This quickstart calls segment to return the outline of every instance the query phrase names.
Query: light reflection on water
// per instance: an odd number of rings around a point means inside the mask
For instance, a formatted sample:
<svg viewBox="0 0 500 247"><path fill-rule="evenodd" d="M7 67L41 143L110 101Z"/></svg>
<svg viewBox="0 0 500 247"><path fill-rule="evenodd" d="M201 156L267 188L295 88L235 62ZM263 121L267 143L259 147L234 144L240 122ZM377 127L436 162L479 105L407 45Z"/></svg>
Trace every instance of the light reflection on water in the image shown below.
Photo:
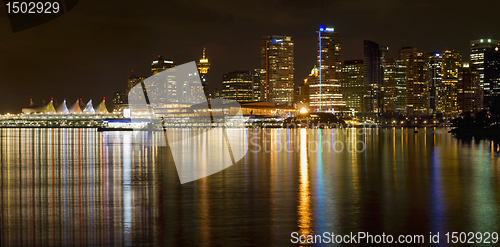
<svg viewBox="0 0 500 247"><path fill-rule="evenodd" d="M444 130L422 129L416 135L412 129L385 129L369 133L362 133L357 129L338 130L298 129L284 129L248 130L249 152L239 163L211 176L181 186L169 147L144 146L133 142L132 132L99 133L91 129L0 129L0 204L1 246L62 245L103 245L134 246L147 245L170 246L215 246L285 245L290 243L292 231L302 234L320 234L326 231L341 234L352 232L367 231L373 234L425 234L440 231L442 240L445 231L499 231L500 174L498 145L487 141L470 142L457 140ZM144 132L142 139L157 139L162 137ZM359 140L367 146L363 152L354 151L361 146ZM333 152L340 149L343 144L343 152Z"/></svg>

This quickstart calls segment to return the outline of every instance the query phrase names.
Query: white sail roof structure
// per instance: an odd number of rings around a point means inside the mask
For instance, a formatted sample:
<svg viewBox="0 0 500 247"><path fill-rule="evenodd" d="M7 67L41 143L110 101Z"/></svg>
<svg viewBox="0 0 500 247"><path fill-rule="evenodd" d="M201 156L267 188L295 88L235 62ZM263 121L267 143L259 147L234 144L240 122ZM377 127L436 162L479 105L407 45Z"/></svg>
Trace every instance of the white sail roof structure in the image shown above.
<svg viewBox="0 0 500 247"><path fill-rule="evenodd" d="M67 107L66 99L57 107L56 112L62 114L69 114L70 112L68 108Z"/></svg>
<svg viewBox="0 0 500 247"><path fill-rule="evenodd" d="M93 107L92 99L90 99L90 100L87 104L83 111L83 113L85 113L94 114L95 112L94 108Z"/></svg>
<svg viewBox="0 0 500 247"><path fill-rule="evenodd" d="M70 113L82 113L82 111L79 105L80 105L80 102L78 98L77 100L69 110Z"/></svg>
<svg viewBox="0 0 500 247"><path fill-rule="evenodd" d="M31 108L23 108L22 111L24 113L55 113L56 111L53 105L53 101L52 99L49 103L43 106L35 108L29 107Z"/></svg>
<svg viewBox="0 0 500 247"><path fill-rule="evenodd" d="M109 112L106 107L105 103L105 99L104 97L102 101L99 105L97 109L97 113L102 114L104 114L109 113Z"/></svg>

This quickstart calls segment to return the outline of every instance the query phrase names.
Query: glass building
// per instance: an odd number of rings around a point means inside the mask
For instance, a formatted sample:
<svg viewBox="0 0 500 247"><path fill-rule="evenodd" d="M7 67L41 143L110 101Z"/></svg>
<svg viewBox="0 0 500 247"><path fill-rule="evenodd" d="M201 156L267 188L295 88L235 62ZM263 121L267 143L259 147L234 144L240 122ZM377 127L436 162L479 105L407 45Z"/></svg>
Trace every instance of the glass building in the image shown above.
<svg viewBox="0 0 500 247"><path fill-rule="evenodd" d="M345 101L346 107L349 110L357 112L362 112L364 104L364 92L365 88L364 67L363 60L348 60L343 63L342 69L342 74L341 87L343 99Z"/></svg>
<svg viewBox="0 0 500 247"><path fill-rule="evenodd" d="M238 102L253 102L253 73L246 71L234 71L223 75L223 98L226 99L236 100Z"/></svg>

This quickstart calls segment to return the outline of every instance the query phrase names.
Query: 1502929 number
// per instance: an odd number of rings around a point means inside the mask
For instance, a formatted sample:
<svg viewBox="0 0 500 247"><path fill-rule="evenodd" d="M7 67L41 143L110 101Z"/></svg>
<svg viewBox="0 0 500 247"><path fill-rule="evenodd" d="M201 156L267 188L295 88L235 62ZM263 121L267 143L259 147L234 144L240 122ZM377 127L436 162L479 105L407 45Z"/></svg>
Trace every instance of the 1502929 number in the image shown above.
<svg viewBox="0 0 500 247"><path fill-rule="evenodd" d="M7 9L7 13L13 13L15 14L19 13L24 14L34 14L36 13L40 14L42 13L46 14L50 14L59 13L60 9L60 5L59 2L8 2L5 4Z"/></svg>
<svg viewBox="0 0 500 247"><path fill-rule="evenodd" d="M497 243L499 239L499 236L497 232L483 232L485 233L479 232L448 232L445 234L447 238L447 243L463 243L461 244L468 243Z"/></svg>

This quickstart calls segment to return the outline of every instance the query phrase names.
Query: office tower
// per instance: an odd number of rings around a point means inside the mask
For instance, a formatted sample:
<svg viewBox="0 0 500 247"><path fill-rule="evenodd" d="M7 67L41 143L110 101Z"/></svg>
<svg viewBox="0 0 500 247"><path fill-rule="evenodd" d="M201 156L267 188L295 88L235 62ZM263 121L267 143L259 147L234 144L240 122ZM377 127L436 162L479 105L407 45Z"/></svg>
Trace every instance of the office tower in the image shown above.
<svg viewBox="0 0 500 247"><path fill-rule="evenodd" d="M427 101L428 87L426 81L426 56L424 55L424 51L418 48L413 48L410 53L407 49L402 49L401 57L406 56L406 98L407 112L413 113L414 112L418 112L422 113L427 111L428 106Z"/></svg>
<svg viewBox="0 0 500 247"><path fill-rule="evenodd" d="M254 69L252 72L252 101L256 102L261 101L261 79L260 81L261 73L261 69Z"/></svg>
<svg viewBox="0 0 500 247"><path fill-rule="evenodd" d="M497 40L486 38L483 39L471 40L470 45L471 52L470 57L470 66L472 71L477 71L478 75L479 84L481 91L483 95L484 101L483 103L484 107L488 108L492 102L494 95L492 91L492 85L485 81L485 77L487 77L484 70L485 68L484 64L485 50L489 48L493 48L499 46L500 46L500 40Z"/></svg>
<svg viewBox="0 0 500 247"><path fill-rule="evenodd" d="M406 108L406 68L405 61L397 59L386 59L383 64L384 72L384 81L381 92L382 99L382 103L381 110L384 112L404 112Z"/></svg>
<svg viewBox="0 0 500 247"><path fill-rule="evenodd" d="M490 107L495 101L495 98L499 98L500 94L500 45L493 47L484 49L484 84L485 88L488 87L488 91L485 90L484 99L486 107Z"/></svg>
<svg viewBox="0 0 500 247"><path fill-rule="evenodd" d="M264 36L261 44L260 59L262 72L261 75L261 100L275 102L280 105L290 105L293 99L294 73L294 44L291 36L279 35L273 35L271 36Z"/></svg>
<svg viewBox="0 0 500 247"><path fill-rule="evenodd" d="M347 110L358 112L362 112L364 107L364 90L366 89L365 84L365 76L363 60L348 60L343 63L342 69L342 76L341 85L342 97L345 102Z"/></svg>
<svg viewBox="0 0 500 247"><path fill-rule="evenodd" d="M247 71L234 71L223 75L223 95L224 99L230 99L235 100L239 102L252 102L253 90L253 76L251 72Z"/></svg>
<svg viewBox="0 0 500 247"><path fill-rule="evenodd" d="M122 92L115 92L113 96L113 110L119 110L121 106L127 102L127 96Z"/></svg>
<svg viewBox="0 0 500 247"><path fill-rule="evenodd" d="M364 93L364 112L369 113L376 113L380 112L381 102L381 98L380 94L381 88L383 84L383 68L382 63L387 53L387 48L382 48L376 43L372 41L365 40L363 41L364 65L364 81L365 88Z"/></svg>
<svg viewBox="0 0 500 247"><path fill-rule="evenodd" d="M429 88L429 110L432 112L436 112L439 104L439 88L441 84L442 80L442 58L441 53L433 52L435 53L427 53L427 75L426 77Z"/></svg>
<svg viewBox="0 0 500 247"><path fill-rule="evenodd" d="M442 54L442 79L441 83L439 87L439 103L437 108L438 112L442 112L448 114L458 113L457 95L458 91L458 81L459 71L461 67L462 62L462 58L461 53L455 50L451 49L446 49Z"/></svg>
<svg viewBox="0 0 500 247"><path fill-rule="evenodd" d="M208 71L210 68L210 64L208 60L208 58L206 58L206 50L207 49L203 48L203 53L202 57L197 64L198 69L200 76L200 78L205 95L208 96L208 91L207 87L208 83L207 78Z"/></svg>
<svg viewBox="0 0 500 247"><path fill-rule="evenodd" d="M143 82L145 78L144 76L136 76L133 74L130 76L128 76L127 80L127 84L126 95L128 95L128 94L133 87L139 83ZM131 72L133 73L133 71Z"/></svg>
<svg viewBox="0 0 500 247"><path fill-rule="evenodd" d="M341 53L341 39L339 33L332 28L326 28L322 24L317 32L318 38L318 81L310 84L310 106L313 111L328 111L341 110L345 107L345 103L342 99L341 88L341 74L342 70Z"/></svg>
<svg viewBox="0 0 500 247"><path fill-rule="evenodd" d="M479 111L482 107L481 106L482 100L479 86L478 73L469 66L469 63L463 63L462 67L459 71L459 75L457 95L458 107L461 113L471 112L475 112Z"/></svg>
<svg viewBox="0 0 500 247"><path fill-rule="evenodd" d="M158 55L158 58L151 63L151 74L153 75L165 70L169 68L175 67L177 65L171 60L163 59L161 55Z"/></svg>

